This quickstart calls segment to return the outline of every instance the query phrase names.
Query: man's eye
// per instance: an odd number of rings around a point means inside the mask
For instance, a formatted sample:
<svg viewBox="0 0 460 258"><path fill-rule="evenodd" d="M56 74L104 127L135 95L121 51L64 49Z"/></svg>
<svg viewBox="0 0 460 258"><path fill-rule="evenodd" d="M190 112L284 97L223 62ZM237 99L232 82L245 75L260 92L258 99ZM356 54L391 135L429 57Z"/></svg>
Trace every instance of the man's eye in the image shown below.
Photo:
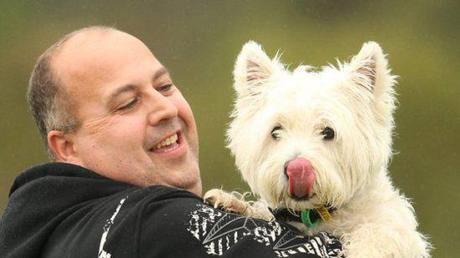
<svg viewBox="0 0 460 258"><path fill-rule="evenodd" d="M157 88L157 91L162 92L166 92L172 89L173 85L174 84L167 84L162 86L161 86Z"/></svg>
<svg viewBox="0 0 460 258"><path fill-rule="evenodd" d="M125 104L122 105L117 108L117 111L121 111L126 110L132 107L138 102L138 98L137 97L130 100L130 101Z"/></svg>

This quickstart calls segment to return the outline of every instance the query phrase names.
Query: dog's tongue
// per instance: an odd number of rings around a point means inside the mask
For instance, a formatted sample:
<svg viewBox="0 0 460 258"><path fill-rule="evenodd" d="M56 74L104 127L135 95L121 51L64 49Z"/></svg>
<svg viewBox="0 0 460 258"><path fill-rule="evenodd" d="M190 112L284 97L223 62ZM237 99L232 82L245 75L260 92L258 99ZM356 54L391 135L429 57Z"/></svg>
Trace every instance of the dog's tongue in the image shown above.
<svg viewBox="0 0 460 258"><path fill-rule="evenodd" d="M315 180L315 176L313 168L311 164L308 160L301 158L297 158L288 162L286 169L286 173L288 177L289 183L289 191L290 195L295 197L300 198L308 197L310 195Z"/></svg>

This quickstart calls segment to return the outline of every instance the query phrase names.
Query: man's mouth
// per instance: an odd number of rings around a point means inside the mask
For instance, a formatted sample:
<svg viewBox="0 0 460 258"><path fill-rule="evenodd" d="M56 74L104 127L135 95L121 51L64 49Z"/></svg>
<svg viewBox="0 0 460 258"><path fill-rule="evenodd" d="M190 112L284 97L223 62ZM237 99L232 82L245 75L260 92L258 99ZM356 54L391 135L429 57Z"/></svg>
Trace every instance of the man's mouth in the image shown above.
<svg viewBox="0 0 460 258"><path fill-rule="evenodd" d="M158 153L163 153L170 152L176 149L180 146L181 139L180 134L181 133L177 132L176 133L164 139L152 148L151 147L150 151Z"/></svg>

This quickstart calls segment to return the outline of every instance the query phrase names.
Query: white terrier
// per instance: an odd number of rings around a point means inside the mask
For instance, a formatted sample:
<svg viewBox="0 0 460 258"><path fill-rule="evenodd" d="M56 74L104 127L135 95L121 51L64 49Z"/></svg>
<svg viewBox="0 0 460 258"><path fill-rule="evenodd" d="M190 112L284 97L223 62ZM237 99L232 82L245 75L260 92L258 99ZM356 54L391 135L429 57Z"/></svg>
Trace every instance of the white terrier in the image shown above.
<svg viewBox="0 0 460 258"><path fill-rule="evenodd" d="M266 203L277 217L282 217L308 234L320 231L326 231L340 237L346 258L417 257L429 257L430 245L424 236L416 230L417 224L413 208L407 199L393 186L387 171L388 164L392 154L392 131L394 126L393 113L395 106L394 86L396 76L391 75L386 58L378 44L374 42L365 43L359 53L348 63L338 63L338 67L327 66L318 71L309 66L300 66L290 73L280 62L278 56L271 60L256 42L247 42L237 58L234 73L234 86L237 96L228 135L228 146L236 159L236 164L252 191L261 198L254 206L220 190L214 189L205 194L205 199L228 210L255 217L269 219L274 216L261 204Z"/></svg>

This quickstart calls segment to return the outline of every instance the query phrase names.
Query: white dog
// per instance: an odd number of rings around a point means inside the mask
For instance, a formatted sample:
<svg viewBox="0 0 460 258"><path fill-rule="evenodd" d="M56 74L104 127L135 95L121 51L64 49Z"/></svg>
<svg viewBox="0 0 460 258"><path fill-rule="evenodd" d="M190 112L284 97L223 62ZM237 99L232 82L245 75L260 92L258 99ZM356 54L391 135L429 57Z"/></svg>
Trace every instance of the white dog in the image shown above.
<svg viewBox="0 0 460 258"><path fill-rule="evenodd" d="M393 114L395 107L395 98L394 94L395 76L391 75L386 58L378 44L374 42L365 43L359 53L348 63L339 63L337 67L327 66L318 71L309 66L300 66L291 73L281 64L277 56L272 61L257 43L248 41L243 48L236 62L234 73L234 86L237 96L228 135L228 146L236 158L236 164L252 191L260 197L260 202L252 206L230 194L215 189L205 194L205 199L228 210L259 218L269 219L273 217L261 203L266 203L275 213L308 233L327 231L340 237L346 258L417 257L429 257L430 246L425 237L416 230L417 223L411 203L392 185L387 169L392 153L392 132L394 125Z"/></svg>

